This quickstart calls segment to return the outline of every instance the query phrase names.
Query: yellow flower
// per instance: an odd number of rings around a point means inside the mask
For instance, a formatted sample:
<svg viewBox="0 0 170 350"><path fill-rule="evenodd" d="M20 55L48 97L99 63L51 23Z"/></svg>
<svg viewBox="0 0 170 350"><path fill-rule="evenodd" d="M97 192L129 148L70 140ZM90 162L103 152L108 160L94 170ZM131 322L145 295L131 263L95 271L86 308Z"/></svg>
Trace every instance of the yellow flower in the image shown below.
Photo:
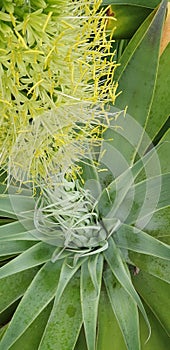
<svg viewBox="0 0 170 350"><path fill-rule="evenodd" d="M107 33L108 8L101 8L102 0L86 1L55 1L52 6L50 1L24 1L20 0L8 2L4 1L0 9L6 16L0 25L0 40L1 44L0 51L0 112L0 147L1 165L8 165L10 173L19 180L23 181L30 177L35 180L40 176L44 178L58 171L66 171L85 154L93 139L96 140L96 128L105 125L109 122L106 106L110 103L114 103L117 85L114 81L114 72L116 65L112 48L112 32Z"/></svg>

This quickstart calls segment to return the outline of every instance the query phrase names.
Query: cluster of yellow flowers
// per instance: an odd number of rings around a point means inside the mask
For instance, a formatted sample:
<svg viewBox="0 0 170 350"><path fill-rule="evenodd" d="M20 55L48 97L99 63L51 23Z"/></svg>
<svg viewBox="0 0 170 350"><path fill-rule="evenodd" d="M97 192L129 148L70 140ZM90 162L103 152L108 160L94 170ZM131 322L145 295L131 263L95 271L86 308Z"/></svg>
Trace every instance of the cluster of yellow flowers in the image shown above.
<svg viewBox="0 0 170 350"><path fill-rule="evenodd" d="M19 180L23 181L30 178L35 179L40 176L44 178L59 171L66 171L85 154L93 139L96 140L96 136L102 125L107 124L106 106L110 103L114 103L117 85L114 81L114 72L116 65L112 48L112 32L107 32L108 8L101 7L102 0L86 1L54 1L50 0L28 1L19 0L14 2L4 1L0 8L0 161L2 166L8 165L9 173Z"/></svg>

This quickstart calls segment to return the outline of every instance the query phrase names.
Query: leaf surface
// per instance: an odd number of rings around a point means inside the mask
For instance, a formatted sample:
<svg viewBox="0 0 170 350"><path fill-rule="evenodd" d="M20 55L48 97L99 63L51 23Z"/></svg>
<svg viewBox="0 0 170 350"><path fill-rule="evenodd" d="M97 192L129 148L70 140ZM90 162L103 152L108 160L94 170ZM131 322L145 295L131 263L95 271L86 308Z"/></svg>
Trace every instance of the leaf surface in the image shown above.
<svg viewBox="0 0 170 350"><path fill-rule="evenodd" d="M164 328L166 332L170 335L170 320L169 316L170 302L169 296L170 290L170 285L163 281L145 272L141 272L136 276L134 276L133 281L135 287L140 295L144 300Z"/></svg>
<svg viewBox="0 0 170 350"><path fill-rule="evenodd" d="M139 268L139 270L146 272L168 283L170 283L170 278L169 274L170 266L170 262L166 260L151 256L142 254L134 252L130 251L128 255L132 263Z"/></svg>
<svg viewBox="0 0 170 350"><path fill-rule="evenodd" d="M79 273L74 275L72 279L69 282L64 290L60 300L54 304L50 317L48 321L44 335L38 349L41 350L52 349L69 350L73 350L79 334L82 323L81 305L80 298L80 278Z"/></svg>
<svg viewBox="0 0 170 350"><path fill-rule="evenodd" d="M6 276L12 275L16 273L42 264L50 259L54 250L54 247L45 244L41 242L28 249L23 253L2 267L1 266L0 273L0 278L2 278Z"/></svg>
<svg viewBox="0 0 170 350"><path fill-rule="evenodd" d="M134 301L116 279L109 269L107 268L104 273L104 280L106 288L112 308L120 327L128 350L139 350L140 348L139 325L138 312L136 303Z"/></svg>
<svg viewBox="0 0 170 350"><path fill-rule="evenodd" d="M108 249L104 254L106 260L111 270L121 285L125 290L134 300L138 306L143 316L148 327L149 333L149 337L151 332L149 321L146 313L140 298L139 297L135 289L134 288L130 278L124 265L121 258L120 253L114 242L112 238L110 238L110 244Z"/></svg>
<svg viewBox="0 0 170 350"><path fill-rule="evenodd" d="M50 302L54 297L58 282L60 273L61 266L62 262L59 260L54 264L50 262L46 263L37 274L36 276L25 293L13 317L9 327L2 340L0 346L1 350L7 349L20 337L36 318L45 308Z"/></svg>
<svg viewBox="0 0 170 350"><path fill-rule="evenodd" d="M122 225L114 235L114 239L118 247L130 250L141 253L146 254L164 259L170 260L170 247L167 245L149 235L143 231L140 230L134 227L127 225Z"/></svg>
<svg viewBox="0 0 170 350"><path fill-rule="evenodd" d="M85 332L87 345L88 350L96 350L96 333L97 323L98 307L100 292L102 276L103 264L103 257L100 255L96 255L95 257L91 257L91 259L83 264L81 270L81 286L80 284L81 297L82 313Z"/></svg>

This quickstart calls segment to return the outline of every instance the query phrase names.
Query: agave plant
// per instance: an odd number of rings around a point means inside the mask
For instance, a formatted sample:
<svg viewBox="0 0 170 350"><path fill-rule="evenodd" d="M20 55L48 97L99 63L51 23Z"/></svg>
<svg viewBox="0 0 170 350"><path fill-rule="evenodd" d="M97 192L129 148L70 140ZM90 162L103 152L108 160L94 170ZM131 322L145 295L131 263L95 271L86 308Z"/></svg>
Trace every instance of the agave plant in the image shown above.
<svg viewBox="0 0 170 350"><path fill-rule="evenodd" d="M117 98L115 107L110 106L109 114L110 122L109 127L102 133L103 141L97 146L87 148L83 159L77 163L81 170L76 179L68 173L58 172L50 178L49 186L41 181L33 190L26 183L19 187L1 181L0 213L3 218L0 228L1 249L0 289L1 335L0 349L68 350L73 349L95 350L140 349L168 349L168 335L170 330L168 308L169 277L168 272L170 256L168 228L170 223L169 210L170 200L168 190L170 177L167 159L169 151L169 132L166 127L169 112L168 89L168 67L169 45L159 60L159 51L161 35L166 9L166 1L162 1L159 7L150 14L142 24L124 51L120 59L121 64L116 71L116 78L119 83L119 89L123 91ZM123 112L128 105L128 114ZM153 63L148 66L149 59Z"/></svg>

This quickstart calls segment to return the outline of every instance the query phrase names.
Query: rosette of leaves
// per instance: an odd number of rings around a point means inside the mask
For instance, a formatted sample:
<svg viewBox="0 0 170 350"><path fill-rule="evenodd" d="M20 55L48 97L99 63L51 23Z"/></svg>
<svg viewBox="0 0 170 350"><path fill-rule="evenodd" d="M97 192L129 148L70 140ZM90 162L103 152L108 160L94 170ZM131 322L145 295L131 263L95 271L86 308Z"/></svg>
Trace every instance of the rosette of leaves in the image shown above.
<svg viewBox="0 0 170 350"><path fill-rule="evenodd" d="M64 349L108 350L127 349L168 349L170 327L168 311L169 287L169 262L170 256L168 228L170 224L169 210L170 200L168 191L170 175L167 159L169 152L169 132L166 125L169 112L168 87L168 67L169 45L159 60L159 47L166 6L166 2L162 1L158 9L151 14L138 30L121 57L121 64L116 73L120 88L124 91L117 99L115 108L110 108L113 118L110 126L103 135L103 143L97 152L90 149L81 165L83 174L76 180L57 174L54 183L47 188L41 185L42 190L34 196L29 188L23 186L17 191L17 186L8 186L1 184L0 212L3 219L0 229L1 251L0 287L1 332L0 349ZM118 120L114 121L114 115L128 105L128 113L125 117L121 112ZM152 64L148 65L150 59Z"/></svg>

